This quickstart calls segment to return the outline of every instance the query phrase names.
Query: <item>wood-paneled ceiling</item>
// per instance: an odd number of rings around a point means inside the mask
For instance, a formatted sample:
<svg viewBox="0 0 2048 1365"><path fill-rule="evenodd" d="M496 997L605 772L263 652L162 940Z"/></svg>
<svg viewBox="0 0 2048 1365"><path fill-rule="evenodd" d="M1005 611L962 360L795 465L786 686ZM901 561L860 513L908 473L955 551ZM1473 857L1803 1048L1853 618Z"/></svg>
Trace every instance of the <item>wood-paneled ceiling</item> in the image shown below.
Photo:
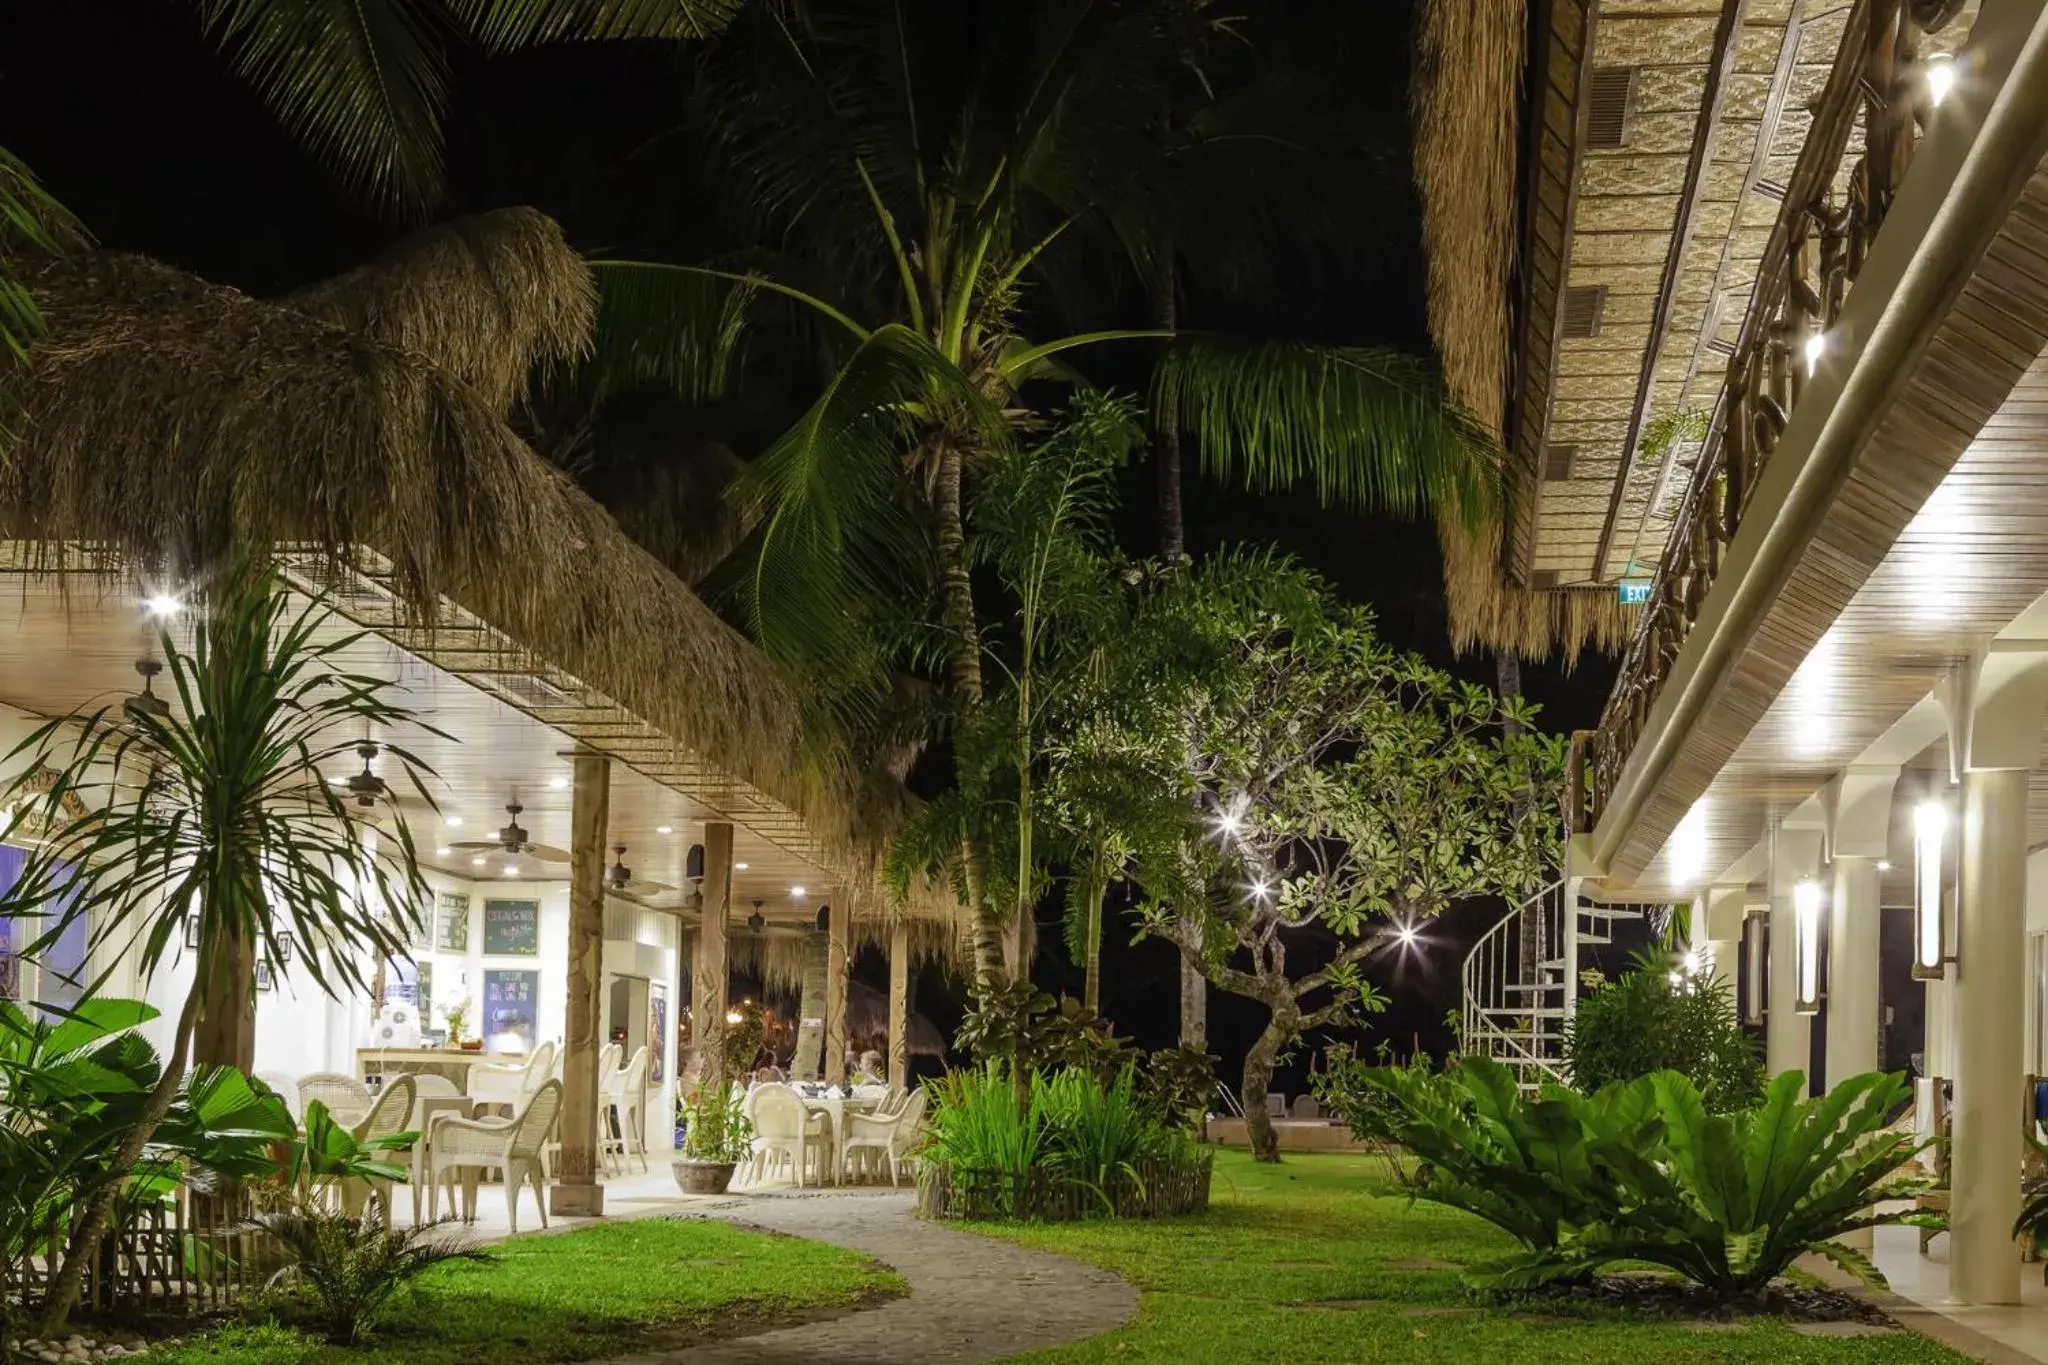
<svg viewBox="0 0 2048 1365"><path fill-rule="evenodd" d="M433 633L400 631L375 603L339 595L322 637L361 636L343 656L353 670L394 680L419 722L373 738L405 745L433 771L430 791L440 812L407 798L399 804L428 863L459 877L566 881L567 864L459 849L457 843L490 839L508 821L504 806L515 798L524 808L518 819L534 841L566 850L571 835L570 753L585 745L613 754L608 845L626 845L625 861L637 877L669 888L643 897L657 908L680 908L686 900L686 856L708 820L729 819L735 826L732 913L744 917L757 899L768 918L801 921L840 889L797 817L753 790L707 767L616 705L521 655L517 659L479 625L452 608ZM0 546L0 702L47 717L117 701L139 689L136 660L156 653L158 621L144 608L143 597L166 588L125 577L33 574L21 546ZM190 619L183 613L169 618L172 631L189 636ZM338 763L330 777L345 778L358 768ZM530 692L531 712L511 700Z"/></svg>
<svg viewBox="0 0 2048 1365"><path fill-rule="evenodd" d="M1843 0L1557 0L1541 52L1543 77L1527 246L1529 276L1515 445L1518 465L1533 482L1512 547L1520 568L1559 585L1653 572L1700 445L1682 440L1645 456L1642 439L1664 419L1712 411L1790 177L1856 7ZM1567 326L1569 292L1599 290L1590 333ZM1966 38L1977 6L1973 1L1926 49L1950 51ZM1617 141L1612 109L1593 109L1595 90L1602 101L1622 100Z"/></svg>

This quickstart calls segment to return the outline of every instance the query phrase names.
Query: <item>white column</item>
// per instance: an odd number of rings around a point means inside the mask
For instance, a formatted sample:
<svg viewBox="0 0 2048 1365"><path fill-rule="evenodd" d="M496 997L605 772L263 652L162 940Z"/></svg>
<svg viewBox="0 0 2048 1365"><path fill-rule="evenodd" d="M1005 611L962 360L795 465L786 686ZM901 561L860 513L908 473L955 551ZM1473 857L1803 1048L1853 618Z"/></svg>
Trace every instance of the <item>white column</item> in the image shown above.
<svg viewBox="0 0 2048 1365"><path fill-rule="evenodd" d="M1961 891L1954 1002L1955 1089L1953 1115L1950 1298L1964 1304L2018 1304L2020 1280L2019 1250L2010 1233L2020 1205L2024 990L2026 811L2029 772L2023 769L1972 769L1964 777L1960 879Z"/></svg>
<svg viewBox="0 0 2048 1365"><path fill-rule="evenodd" d="M1878 1069L1880 877L1875 856L1845 855L1836 857L1829 911L1829 940L1827 974L1825 1083L1831 1088L1846 1078Z"/></svg>
<svg viewBox="0 0 2048 1365"><path fill-rule="evenodd" d="M2048 654L2001 652L1955 670L1943 689L1951 720L1951 753L1962 752L1958 927L1951 971L1953 1078L1949 1298L1961 1304L2011 1305L2019 1303L2020 1251L2010 1232L2020 1206L2025 1008L2027 801L2030 773L2040 760L2043 715L2048 712ZM1969 721L1958 746L1957 719Z"/></svg>
<svg viewBox="0 0 2048 1365"><path fill-rule="evenodd" d="M1700 899L1696 913L1700 918L1695 926L1694 939L1702 943L1714 986L1725 995L1734 1014L1739 1020L1741 1006L1739 986L1741 969L1742 928L1747 887L1743 885L1711 886Z"/></svg>
<svg viewBox="0 0 2048 1365"><path fill-rule="evenodd" d="M1797 921L1793 906L1793 891L1799 881L1818 875L1821 832L1817 829L1780 828L1775 838L1771 856L1768 984L1766 1030L1766 1064L1772 1078L1789 1071L1810 1072L1811 1032L1809 1018L1797 1012Z"/></svg>

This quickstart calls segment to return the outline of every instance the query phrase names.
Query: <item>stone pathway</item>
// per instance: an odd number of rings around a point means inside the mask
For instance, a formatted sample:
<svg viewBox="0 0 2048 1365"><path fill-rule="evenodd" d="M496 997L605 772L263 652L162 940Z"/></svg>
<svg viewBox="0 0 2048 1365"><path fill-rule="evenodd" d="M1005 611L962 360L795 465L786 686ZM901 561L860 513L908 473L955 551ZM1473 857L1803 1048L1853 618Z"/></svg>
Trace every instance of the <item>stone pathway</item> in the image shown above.
<svg viewBox="0 0 2048 1365"><path fill-rule="evenodd" d="M758 1196L709 1209L702 1215L838 1245L868 1254L905 1276L912 1292L875 1308L834 1319L618 1362L613 1365L801 1365L805 1362L889 1362L893 1365L982 1361L1083 1339L1118 1327L1136 1314L1137 1290L1115 1274L1068 1259L923 1222L912 1215L912 1196L907 1192Z"/></svg>

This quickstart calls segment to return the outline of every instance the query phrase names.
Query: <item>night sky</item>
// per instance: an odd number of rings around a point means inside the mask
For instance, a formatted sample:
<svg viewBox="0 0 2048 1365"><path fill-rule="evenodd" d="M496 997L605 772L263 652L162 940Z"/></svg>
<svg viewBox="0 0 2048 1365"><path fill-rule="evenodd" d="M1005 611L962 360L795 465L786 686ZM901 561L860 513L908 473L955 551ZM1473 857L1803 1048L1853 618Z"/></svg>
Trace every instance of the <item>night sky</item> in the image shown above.
<svg viewBox="0 0 2048 1365"><path fill-rule="evenodd" d="M274 126L266 110L200 39L191 5L161 0L0 4L0 144L25 160L105 246L145 253L258 295L277 292L341 271L400 235L406 226L367 209ZM666 153L688 68L655 47L610 45L559 49L493 62L458 55L450 137L450 194L441 216L530 203L557 217L584 250L668 249L672 258L687 258L673 235L699 193ZM1363 344L1426 347L1416 206L1403 164L1406 58L1398 3L1288 0L1284 21L1271 1L1242 5L1251 32L1314 46L1358 95L1357 135L1390 152L1369 190L1356 237L1251 307L1185 319L1188 325L1253 329L1281 317L1295 336ZM1434 535L1427 526L1323 511L1300 497L1253 497L1191 479L1186 496L1190 551L1243 542L1276 542L1376 611L1386 637L1490 684L1493 659L1449 656ZM1370 969L1397 1002L1381 1029L1405 1051L1412 1036L1442 1048L1442 1017L1456 1002L1459 946L1499 910L1480 904L1448 916L1421 957L1375 959ZM1171 951L1106 932L1104 1012L1147 1047L1174 1041L1176 985ZM1589 656L1575 672L1526 663L1523 685L1554 729L1589 727L1596 720L1613 661ZM1212 1042L1230 1079L1259 1021L1259 1007L1212 992ZM1151 478L1133 474L1122 529L1137 554L1154 549ZM1045 925L1037 977L1045 987L1079 992L1080 976L1065 965L1056 924ZM958 991L932 974L920 986L921 1004L945 1030L956 1020ZM879 958L869 955L860 972L881 981Z"/></svg>

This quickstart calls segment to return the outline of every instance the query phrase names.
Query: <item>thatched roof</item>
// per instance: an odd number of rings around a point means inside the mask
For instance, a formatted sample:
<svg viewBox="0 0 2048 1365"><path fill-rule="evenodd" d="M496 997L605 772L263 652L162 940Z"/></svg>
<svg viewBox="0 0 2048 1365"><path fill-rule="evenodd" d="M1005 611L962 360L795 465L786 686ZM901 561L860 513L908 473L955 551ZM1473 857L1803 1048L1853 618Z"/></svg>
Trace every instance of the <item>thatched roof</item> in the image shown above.
<svg viewBox="0 0 2048 1365"><path fill-rule="evenodd" d="M1422 207L1429 323L1452 391L1497 436L1503 436L1514 364L1511 301L1515 294L1521 207L1518 190L1528 12L1526 0L1423 0L1412 98L1413 166ZM1511 648L1532 659L1560 652L1569 663L1584 648L1619 649L1634 629L1634 611L1621 606L1612 587L1535 590L1509 582L1503 568L1503 538L1527 492L1511 464L1498 502L1499 520L1475 534L1447 517L1440 525L1449 621L1455 649Z"/></svg>
<svg viewBox="0 0 2048 1365"><path fill-rule="evenodd" d="M315 545L340 558L366 544L392 561L396 588L414 605L448 598L610 695L704 758L797 810L826 848L851 853L869 845L865 802L834 753L809 732L798 698L767 660L616 526L598 504L525 445L505 422L502 395L533 361L573 351L573 324L588 325L588 274L572 255L552 259L569 280L522 313L538 283L508 293L460 263L481 259L483 226L440 232L425 246L291 300L259 301L138 256L86 251L22 264L51 331L34 349L17 444L0 475L6 534L18 540L103 547L185 578L202 574L236 546ZM486 331L497 316L497 356L484 335L433 325L416 272L454 256L444 312ZM539 263L560 239L525 214L499 217L509 255Z"/></svg>
<svg viewBox="0 0 2048 1365"><path fill-rule="evenodd" d="M510 208L462 219L415 233L367 264L289 296L284 302L376 343L417 352L473 389L500 414L523 394L536 368L571 362L588 350L595 318L596 290L590 271L553 220L531 208Z"/></svg>

